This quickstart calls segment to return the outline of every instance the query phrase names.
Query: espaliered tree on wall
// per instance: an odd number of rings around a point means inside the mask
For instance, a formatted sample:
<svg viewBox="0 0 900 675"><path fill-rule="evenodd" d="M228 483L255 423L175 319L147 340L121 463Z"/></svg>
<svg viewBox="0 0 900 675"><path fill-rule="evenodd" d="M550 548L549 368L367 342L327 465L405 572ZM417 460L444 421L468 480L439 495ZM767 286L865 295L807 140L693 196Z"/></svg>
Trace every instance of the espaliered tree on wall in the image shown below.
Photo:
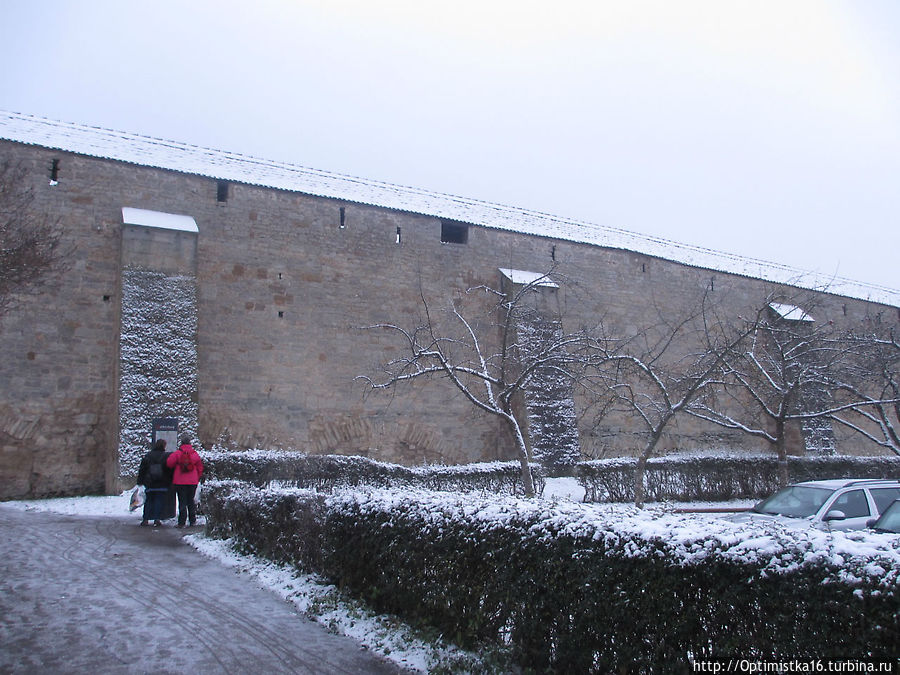
<svg viewBox="0 0 900 675"><path fill-rule="evenodd" d="M33 188L27 183L27 171L23 166L6 159L0 165L0 317L15 306L17 295L38 289L62 269L64 254L61 245L61 232L57 220L45 215L34 207L35 197Z"/></svg>
<svg viewBox="0 0 900 675"><path fill-rule="evenodd" d="M646 466L672 422L678 417L703 408L721 385L728 357L754 333L761 321L761 311L748 320L738 321L722 315L708 292L703 292L694 305L694 311L674 315L658 307L656 322L624 337L599 326L595 331L584 359L585 371L579 380L582 386L588 388L598 410L604 415L612 413L636 419L643 440L634 477L635 505L643 507Z"/></svg>
<svg viewBox="0 0 900 675"><path fill-rule="evenodd" d="M804 425L804 450L817 454L833 454L833 446L820 430L831 433L831 421L837 421L889 449L897 437L891 414L896 419L898 400L897 364L900 358L890 340L880 340L868 335L862 338L837 332L831 321L815 322L810 314L814 309L811 298L800 300L809 312L795 304L767 301L761 310L762 321L753 326L752 333L725 356L721 380L715 395L686 410L689 414L767 441L779 459L783 485L788 482L787 458L789 449L787 430L790 424Z"/></svg>
<svg viewBox="0 0 900 675"><path fill-rule="evenodd" d="M828 373L834 372L845 352L833 338L833 324L817 325L808 312L797 306L766 299L761 308L759 319L749 326L748 338L725 354L718 395L689 410L691 414L724 427L737 430L768 442L783 465L783 483L787 483L787 431L791 423L801 423L826 418L832 408L832 399L826 383Z"/></svg>
<svg viewBox="0 0 900 675"><path fill-rule="evenodd" d="M423 318L418 326L409 329L389 322L365 327L369 330L383 330L395 334L404 344L406 354L383 365L384 377L358 376L374 390L387 390L416 379L442 379L456 389L475 407L502 420L515 444L525 495L534 496L534 486L529 463L533 457L529 441L515 408L514 397L519 397L537 371L550 369L563 377L571 377L576 358L572 355L587 343L585 335L549 331L536 341L531 340L526 348L518 343L517 326L537 311L532 300L538 292L546 275L505 292L486 286L471 287L438 314L433 313L422 293Z"/></svg>
<svg viewBox="0 0 900 675"><path fill-rule="evenodd" d="M536 297L545 276L506 292L482 286L468 290L436 315L422 296L423 320L413 329L385 322L367 328L389 331L403 340L406 354L383 365L384 377L360 376L373 390L385 390L421 378L441 378L450 383L476 407L503 420L517 448L526 493L533 491L528 461L534 457L515 403L529 385L538 386L551 380L535 374L549 372L584 391L587 404L582 413L600 429L604 419L631 420L639 443L634 493L636 505L643 506L646 467L678 419L694 417L769 443L782 465L782 480L787 481L788 428L803 427L803 446L792 449L827 454L834 420L897 452L897 416L900 411L900 349L894 336L840 336L829 320L815 321L800 305L810 306L810 298L787 298L782 288L737 312L734 297L707 289L679 307L648 301L654 318L642 326L602 324L573 334L557 330L521 330L536 318Z"/></svg>
<svg viewBox="0 0 900 675"><path fill-rule="evenodd" d="M852 356L839 378L830 378L836 399L849 401L852 405L836 411L830 415L830 419L862 435L869 440L900 456L900 341L891 329L880 329L877 325L869 332L852 333L845 338Z"/></svg>

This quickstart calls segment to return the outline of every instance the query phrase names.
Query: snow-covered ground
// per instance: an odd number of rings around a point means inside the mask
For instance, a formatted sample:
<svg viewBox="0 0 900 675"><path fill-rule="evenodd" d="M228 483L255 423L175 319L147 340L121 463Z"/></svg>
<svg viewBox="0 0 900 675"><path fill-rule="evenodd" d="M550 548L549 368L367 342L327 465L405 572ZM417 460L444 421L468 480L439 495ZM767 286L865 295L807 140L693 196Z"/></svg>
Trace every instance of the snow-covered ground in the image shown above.
<svg viewBox="0 0 900 675"><path fill-rule="evenodd" d="M468 669L479 670L477 657L435 640L433 636L423 637L394 618L375 615L361 605L340 596L336 589L314 575L302 575L292 568L235 552L230 541L211 539L202 534L189 534L184 539L200 552L252 578L295 606L298 611L338 633L352 637L370 649L414 671L429 672L438 664L468 664ZM737 532L741 527L723 524L721 513L679 515L677 511L686 507L727 506L737 509L750 507L751 501L722 504L650 504L642 511L629 504L586 505L584 517L594 512L601 521L614 522L628 530L636 529L679 541L689 550L691 541L698 541L711 531L717 532L737 548L763 549L774 544L769 532L760 532L755 540ZM849 533L814 532L804 537L817 556L825 554L845 558L867 557L894 569L890 571L880 568L881 574L895 581L900 564L900 538L863 532ZM7 506L27 510L41 510L73 515L127 517L130 491L121 495L6 502ZM554 509L569 513L582 500L584 492L574 479L548 479L542 499L557 505Z"/></svg>
<svg viewBox="0 0 900 675"><path fill-rule="evenodd" d="M242 554L235 551L230 540L211 539L200 533L185 535L184 540L203 554L246 575L295 606L298 612L318 622L333 632L354 638L369 649L413 671L429 672L435 664L477 660L476 656L432 640L422 639L410 628L394 618L376 615L361 605L341 596L335 588L314 575L301 574L288 565L278 565L261 558ZM27 511L47 511L56 513L97 517L129 517L130 490L114 496L93 496L4 502L5 506ZM138 509L130 515L138 522L141 513ZM198 524L205 525L205 518L199 515Z"/></svg>
<svg viewBox="0 0 900 675"><path fill-rule="evenodd" d="M248 576L295 606L298 612L313 619L334 632L354 638L369 649L413 671L430 672L436 664L460 663L477 665L478 657L433 639L426 640L396 618L376 615L361 605L339 595L337 589L314 575L300 574L290 566L274 564L264 559L235 552L229 540L210 539L203 534L190 534L183 538L201 553ZM114 496L94 496L5 502L6 506L27 511L48 511L62 514L101 517L128 517L130 490ZM581 501L585 492L574 479L548 479L544 499ZM205 524L204 516L199 516L198 524ZM138 522L139 510L131 514Z"/></svg>

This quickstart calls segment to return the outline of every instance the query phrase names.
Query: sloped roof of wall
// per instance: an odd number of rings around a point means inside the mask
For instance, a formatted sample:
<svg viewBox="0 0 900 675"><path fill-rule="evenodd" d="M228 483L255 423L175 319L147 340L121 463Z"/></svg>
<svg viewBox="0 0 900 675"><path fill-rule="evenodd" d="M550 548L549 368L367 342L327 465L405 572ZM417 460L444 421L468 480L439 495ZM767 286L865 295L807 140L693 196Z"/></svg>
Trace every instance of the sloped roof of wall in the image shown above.
<svg viewBox="0 0 900 675"><path fill-rule="evenodd" d="M800 270L786 266L608 227L523 209L329 172L171 141L15 113L0 111L0 138L80 154L237 182L332 198L465 222L481 226L636 252L693 266L777 282L803 288L824 289L832 293L900 307L900 291L888 288Z"/></svg>

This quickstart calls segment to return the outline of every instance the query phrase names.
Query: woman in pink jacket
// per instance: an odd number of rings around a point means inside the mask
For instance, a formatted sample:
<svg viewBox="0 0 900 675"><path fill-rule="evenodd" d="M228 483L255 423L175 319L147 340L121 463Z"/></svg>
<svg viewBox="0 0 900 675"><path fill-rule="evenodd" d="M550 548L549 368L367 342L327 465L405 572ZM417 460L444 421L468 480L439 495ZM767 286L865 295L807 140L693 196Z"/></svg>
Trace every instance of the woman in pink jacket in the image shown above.
<svg viewBox="0 0 900 675"><path fill-rule="evenodd" d="M199 455L191 444L189 435L181 438L181 446L167 458L166 463L169 468L174 470L172 485L178 497L178 523L176 527L183 528L188 519L191 526L196 525L196 505L194 500L198 483L203 472L203 463Z"/></svg>

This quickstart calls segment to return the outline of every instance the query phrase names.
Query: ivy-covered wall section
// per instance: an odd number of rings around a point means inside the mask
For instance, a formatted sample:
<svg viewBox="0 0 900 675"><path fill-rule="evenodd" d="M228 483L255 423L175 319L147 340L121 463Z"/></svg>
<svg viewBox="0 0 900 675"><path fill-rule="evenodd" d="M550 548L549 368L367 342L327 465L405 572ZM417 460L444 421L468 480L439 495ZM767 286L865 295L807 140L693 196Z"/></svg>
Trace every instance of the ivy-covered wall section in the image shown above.
<svg viewBox="0 0 900 675"><path fill-rule="evenodd" d="M120 385L119 408L120 428L119 451L119 474L122 479L134 478L142 456L149 448L153 418L172 417L179 419L179 432L196 436L198 415L197 392L197 292L195 276L177 276L137 267L125 267L122 272L122 309L120 351Z"/></svg>

